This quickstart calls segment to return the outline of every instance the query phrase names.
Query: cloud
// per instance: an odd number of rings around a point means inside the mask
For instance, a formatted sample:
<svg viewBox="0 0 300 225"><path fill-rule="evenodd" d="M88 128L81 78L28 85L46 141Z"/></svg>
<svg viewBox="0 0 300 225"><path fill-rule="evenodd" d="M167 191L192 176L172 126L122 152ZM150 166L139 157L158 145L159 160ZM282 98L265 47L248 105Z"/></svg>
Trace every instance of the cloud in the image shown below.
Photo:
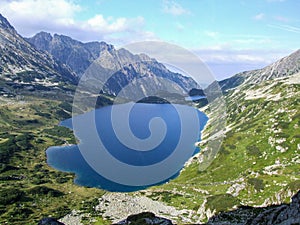
<svg viewBox="0 0 300 225"><path fill-rule="evenodd" d="M260 63L268 64L274 62L274 60L278 59L288 53L288 51L277 50L249 49L236 49L229 47L221 47L217 48L214 46L210 48L195 49L194 51L202 60L206 62L217 63L244 63L248 64L255 63L255 64Z"/></svg>
<svg viewBox="0 0 300 225"><path fill-rule="evenodd" d="M204 31L204 34L209 37L212 38L217 38L219 34L218 32L212 31Z"/></svg>
<svg viewBox="0 0 300 225"><path fill-rule="evenodd" d="M297 27L289 25L275 24L268 24L268 26L274 28L286 31L295 33L300 34L300 27Z"/></svg>
<svg viewBox="0 0 300 225"><path fill-rule="evenodd" d="M291 53L291 50L279 50L247 49L241 50L232 48L228 45L218 46L218 47L214 46L200 49L196 49L192 50L209 68L213 73L217 80L221 80L227 77L244 71L258 69L262 68L270 64Z"/></svg>
<svg viewBox="0 0 300 225"><path fill-rule="evenodd" d="M274 19L281 22L289 22L290 20L288 18L281 16L275 16Z"/></svg>
<svg viewBox="0 0 300 225"><path fill-rule="evenodd" d="M0 2L0 7L1 11L14 20L19 20L28 18L32 19L30 23L36 25L42 22L46 19L55 23L69 24L74 22L72 19L75 13L81 10L80 6L68 1L64 0L49 0L45 1L39 0L5 0Z"/></svg>
<svg viewBox="0 0 300 225"><path fill-rule="evenodd" d="M260 20L264 19L265 15L264 13L260 13L256 15L252 18L256 20Z"/></svg>
<svg viewBox="0 0 300 225"><path fill-rule="evenodd" d="M144 21L143 17L130 18L130 19L123 17L117 18L115 19L111 17L107 18L104 18L102 14L97 14L92 18L88 19L82 26L87 29L104 33L108 33L121 32L129 30L134 26L142 26L144 22Z"/></svg>
<svg viewBox="0 0 300 225"><path fill-rule="evenodd" d="M178 31L182 31L186 28L185 27L182 23L177 22L176 21L175 26Z"/></svg>
<svg viewBox="0 0 300 225"><path fill-rule="evenodd" d="M178 3L174 1L170 0L164 0L163 3L163 12L169 14L176 16L178 16L186 14L190 14L192 13L188 10L184 8Z"/></svg>
<svg viewBox="0 0 300 225"><path fill-rule="evenodd" d="M40 31L46 31L52 33L64 34L83 41L101 40L114 43L112 44L121 44L133 41L142 40L155 39L155 35L152 33L144 30L144 20L142 16L131 18L120 17L116 18L112 17L107 17L107 18L100 14L95 15L87 20L76 20L76 14L83 10L80 5L76 4L71 0L2 0L0 3L0 10L8 19L20 34L27 37L35 34Z"/></svg>

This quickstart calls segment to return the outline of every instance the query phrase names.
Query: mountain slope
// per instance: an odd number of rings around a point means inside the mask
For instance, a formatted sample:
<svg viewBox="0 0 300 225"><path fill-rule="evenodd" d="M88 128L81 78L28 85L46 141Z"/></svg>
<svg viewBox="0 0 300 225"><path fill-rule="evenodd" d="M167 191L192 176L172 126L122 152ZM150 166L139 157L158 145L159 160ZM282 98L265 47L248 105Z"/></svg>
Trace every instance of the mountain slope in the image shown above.
<svg viewBox="0 0 300 225"><path fill-rule="evenodd" d="M219 82L220 86L221 86L222 90L227 90L238 86L244 84L244 85L249 84L256 84L266 80L271 80L276 78L285 77L296 73L300 71L300 50L299 50L281 59L262 69L261 69L239 73L229 78Z"/></svg>
<svg viewBox="0 0 300 225"><path fill-rule="evenodd" d="M100 52L106 49L114 48L112 46L107 44L104 42L95 42L83 43L73 39L67 36L55 34L53 36L49 33L41 32L30 38L26 38L26 40L34 45L38 50L42 50L48 52L61 62L69 66L78 76L82 76L86 69L90 66L92 62L100 56Z"/></svg>
<svg viewBox="0 0 300 225"><path fill-rule="evenodd" d="M244 84L226 92L225 97L227 108L227 127L216 135L210 134L214 113L209 109L210 105L202 108L208 115L210 119L202 135L201 150L184 169L178 177L164 184L133 193L126 193L124 197L119 193L106 193L93 205L95 214L101 212L103 216L113 221L119 221L131 214L137 213L136 208L140 207L145 211L153 212L170 220L176 224L202 224L208 222L208 224L275 224L285 224L299 220L298 200L288 205L292 196L300 190L300 175L299 171L300 159L300 114L299 110L300 102L300 73L295 73L290 75L262 81L255 84ZM210 150L206 142L210 139L218 140L220 136L224 136L220 150L210 165L206 167L202 156ZM141 205L136 206L136 201ZM158 204L149 204L154 202Z"/></svg>
<svg viewBox="0 0 300 225"><path fill-rule="evenodd" d="M6 86L6 90L11 89L11 93L18 91L16 90L26 89L30 90L41 89L51 86L57 86L60 82L61 84L68 83L75 84L77 81L77 76L66 66L56 60L50 55L46 53L43 53L37 50L20 36L4 17L0 13L0 79L3 85Z"/></svg>
<svg viewBox="0 0 300 225"><path fill-rule="evenodd" d="M247 207L243 206L235 210L227 212L223 212L218 215L211 218L209 220L206 224L201 225L245 225L270 224L274 225L291 224L300 224L300 190L297 194L292 197L291 203L287 204L276 205L265 207ZM170 220L156 216L152 213L146 212L141 213L129 216L124 220L113 224L131 224L148 225L163 224L170 225L174 224Z"/></svg>
<svg viewBox="0 0 300 225"><path fill-rule="evenodd" d="M282 75L282 70L272 72L280 78L262 78L258 83L252 84L244 83L226 92L225 96L227 111L227 127L217 135L211 136L210 132L211 122L214 116L207 105L204 109L210 119L202 135L201 150L198 157L194 157L190 165L186 167L179 177L162 186L154 187L146 192L148 197L161 200L170 206L174 206L179 210L193 210L189 214L189 223L204 223L209 218L223 211L231 210L243 205L255 207L289 202L290 197L300 189L300 175L299 171L300 159L300 107L300 73L296 72L297 64L287 65L286 69L291 68L295 73L290 75ZM206 142L211 138L217 139L222 136L224 137L220 150L211 164L207 168L205 164L205 153L212 151ZM267 68L273 68L274 64Z"/></svg>
<svg viewBox="0 0 300 225"><path fill-rule="evenodd" d="M54 57L67 65L80 77L81 77L92 64L97 66L98 73L91 76L96 80L104 83L107 82L103 91L110 94L117 95L121 89L132 82L141 90L143 90L145 95L155 95L157 91L167 89L160 80L154 78L159 77L171 81L170 88L175 92L179 92L182 88L186 93L193 88L198 88L197 84L192 79L170 71L162 64L144 54L136 55L124 49L116 50L113 45L106 44L105 42L95 42L83 43L66 36L54 34L54 36L45 32L40 32L34 36L26 39L26 40L34 45L37 49L49 52ZM146 85L138 80L143 77L149 78ZM111 78L107 81L106 78L111 76Z"/></svg>

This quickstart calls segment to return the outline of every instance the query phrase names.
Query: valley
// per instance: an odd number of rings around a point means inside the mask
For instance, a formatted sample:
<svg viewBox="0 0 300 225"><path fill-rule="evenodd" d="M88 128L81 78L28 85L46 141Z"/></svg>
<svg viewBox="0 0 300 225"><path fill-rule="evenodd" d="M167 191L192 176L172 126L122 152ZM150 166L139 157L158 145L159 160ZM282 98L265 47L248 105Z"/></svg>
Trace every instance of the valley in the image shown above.
<svg viewBox="0 0 300 225"><path fill-rule="evenodd" d="M286 203L290 203L290 198L300 190L300 174L299 170L300 158L300 81L300 50L260 70L248 71L219 82L223 92L226 105L226 128L216 133L214 128L216 115L209 104L200 102L197 107L209 116L209 121L202 133L203 138L199 144L201 152L191 158L178 177L166 183L135 192L124 193L112 192L90 187L84 187L74 184L75 175L71 173L61 172L50 167L47 163L45 150L52 146L79 144L70 129L58 125L60 121L71 117L72 111L73 97L78 79L82 73L82 68L72 71L69 65L62 63L49 52L38 50L19 35L5 18L1 16L0 33L1 55L0 92L0 220L1 224L35 224L44 217L54 217L68 224L110 224L124 219L130 214L135 214L137 210L155 212L155 214L169 219L178 224L198 224L205 223L213 216L219 213L247 206L255 207ZM136 59L146 57L142 55L136 56L124 50L115 50L112 46L102 43L109 58L101 57L103 70L109 70L103 66L114 67L110 62L123 54L124 58L135 65L124 68L107 87L111 91L99 93L97 107L111 105L120 88L145 72L150 77L154 76L156 71L161 77L168 77L186 89L194 82L189 79L169 71L161 64L154 60L147 63L134 63ZM214 152L214 146L208 144L208 139L220 140L220 152ZM65 39L80 47L83 52L87 51L83 44L59 35L52 38ZM247 221L247 215L240 218L235 215L234 220L244 225ZM120 81L119 78L128 74L132 77ZM74 57L73 66L78 58ZM152 84L159 86L158 81ZM17 58L13 53L18 52ZM254 211L258 214L260 210Z"/></svg>

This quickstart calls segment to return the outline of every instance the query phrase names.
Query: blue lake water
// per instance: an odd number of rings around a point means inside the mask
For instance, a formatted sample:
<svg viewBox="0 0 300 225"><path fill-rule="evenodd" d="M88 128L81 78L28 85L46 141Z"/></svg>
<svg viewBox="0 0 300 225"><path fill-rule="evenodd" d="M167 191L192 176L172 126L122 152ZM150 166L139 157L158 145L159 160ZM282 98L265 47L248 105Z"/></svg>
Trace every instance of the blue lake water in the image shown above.
<svg viewBox="0 0 300 225"><path fill-rule="evenodd" d="M195 124L198 130L192 139L183 145L193 150L190 155L186 154L184 157L191 156L200 150L194 146L195 142L200 141L200 133L209 118L205 114L190 106L178 106L179 110L182 114L179 115L174 105L168 104L149 104L139 103L132 106L128 119L128 123L132 133L136 138L143 140L151 137L151 129L150 125L153 118L162 118L164 122L163 126L156 125L157 133L165 127L166 132L162 141L151 150L143 151L138 151L127 146L123 142L119 140L119 136L115 134L116 130L113 126L111 121L112 113L112 106L104 107L82 115L78 116L79 121L93 115L94 123L100 140L104 147L109 150L109 154L123 165L130 165L135 168L144 168L164 162L173 154L174 149L181 145L178 144L180 138L185 135L189 136L188 130L184 128L182 116L184 114L189 115L193 112L197 117L197 119L188 116L184 118L190 125ZM183 161L178 160L181 164L174 167L179 169L170 172L168 177L164 179L149 185L127 185L121 182L116 182L111 179L107 179L107 175L103 175L90 164L82 151L84 143L89 143L89 148L98 148L94 140L90 139L91 127L87 124L82 131L75 134L82 144L69 146L57 146L48 148L46 152L47 156L47 163L51 166L61 171L76 173L75 183L82 186L101 188L110 191L129 192L144 189L150 186L156 185L164 183L177 176L188 158ZM120 118L125 121L127 118L124 112L128 104L114 105L117 109ZM60 125L73 129L74 118L61 121ZM112 165L110 169L108 162L108 168L113 172L115 169L118 174L123 173ZM159 176L161 171L157 171L149 176ZM180 149L177 151L186 151L186 149ZM101 151L97 157L101 157ZM122 176L126 176L126 171ZM117 122L121 125L122 121ZM192 131L191 127L191 136L193 136ZM183 135L183 129L186 133Z"/></svg>
<svg viewBox="0 0 300 225"><path fill-rule="evenodd" d="M202 96L199 95L195 96L191 96L185 97L185 100L188 101L194 101L202 99L206 99L206 96Z"/></svg>

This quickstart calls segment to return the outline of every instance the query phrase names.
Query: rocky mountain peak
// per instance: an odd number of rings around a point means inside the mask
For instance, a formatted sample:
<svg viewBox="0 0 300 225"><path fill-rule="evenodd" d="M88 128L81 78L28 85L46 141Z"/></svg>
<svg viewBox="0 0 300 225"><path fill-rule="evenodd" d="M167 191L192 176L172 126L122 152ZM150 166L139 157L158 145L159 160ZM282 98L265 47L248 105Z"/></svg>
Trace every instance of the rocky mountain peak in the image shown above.
<svg viewBox="0 0 300 225"><path fill-rule="evenodd" d="M61 62L69 66L78 76L82 76L83 74L93 61L99 57L101 52L107 51L110 52L114 52L115 50L113 45L110 45L104 42L92 42L84 43L67 36L58 34L51 35L51 34L45 32L41 32L26 40L35 46L38 50L42 50L47 52L51 54L55 58Z"/></svg>
<svg viewBox="0 0 300 225"><path fill-rule="evenodd" d="M49 44L52 40L53 38L51 34L43 31L38 33L33 37L32 38L33 40L39 48L37 48L41 50L48 49L49 49Z"/></svg>
<svg viewBox="0 0 300 225"><path fill-rule="evenodd" d="M291 54L281 59L262 69L260 73L255 76L252 82L254 83L258 83L265 80L268 80L281 77L289 76L294 74L300 71L300 50L297 50Z"/></svg>
<svg viewBox="0 0 300 225"><path fill-rule="evenodd" d="M53 37L52 36L51 34L47 32L42 31L38 33L33 37L39 39L43 39L51 41Z"/></svg>

